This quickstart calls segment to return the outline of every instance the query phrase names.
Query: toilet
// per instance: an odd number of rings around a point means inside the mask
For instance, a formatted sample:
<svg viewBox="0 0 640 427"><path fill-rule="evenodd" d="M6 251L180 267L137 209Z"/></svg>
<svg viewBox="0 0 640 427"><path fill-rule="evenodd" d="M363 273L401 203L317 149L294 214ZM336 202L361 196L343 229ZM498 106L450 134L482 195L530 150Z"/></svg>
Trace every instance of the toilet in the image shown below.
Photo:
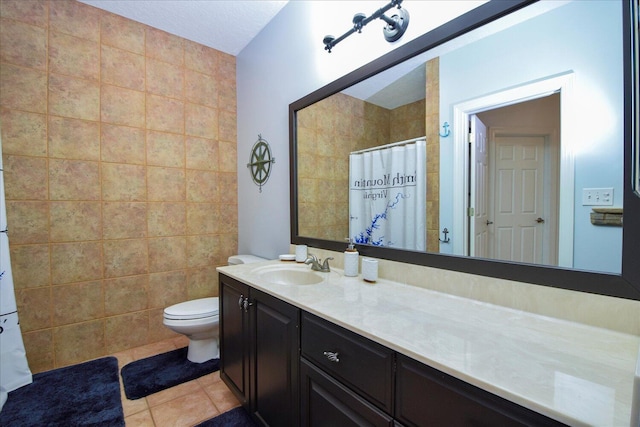
<svg viewBox="0 0 640 427"><path fill-rule="evenodd" d="M185 335L189 340L187 359L192 362L198 363L202 363L215 358L219 358L219 346L218 342L219 328L219 303L217 297L211 297L187 301L170 306L164 309L163 324L175 332Z"/></svg>
<svg viewBox="0 0 640 427"><path fill-rule="evenodd" d="M164 309L163 320L164 325L175 332L185 335L189 340L187 359L195 363L202 363L212 359L219 358L219 300L216 296L187 301L170 306ZM266 261L266 259L251 255L235 255L228 258L229 265L245 264L255 262Z"/></svg>

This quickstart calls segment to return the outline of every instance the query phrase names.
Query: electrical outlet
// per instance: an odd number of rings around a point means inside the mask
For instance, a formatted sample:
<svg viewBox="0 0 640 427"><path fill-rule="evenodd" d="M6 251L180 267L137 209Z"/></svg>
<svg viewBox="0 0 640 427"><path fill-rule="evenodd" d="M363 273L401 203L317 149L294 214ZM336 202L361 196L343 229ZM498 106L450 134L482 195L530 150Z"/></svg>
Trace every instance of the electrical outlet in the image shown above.
<svg viewBox="0 0 640 427"><path fill-rule="evenodd" d="M583 190L582 205L585 206L613 206L613 188L584 188Z"/></svg>

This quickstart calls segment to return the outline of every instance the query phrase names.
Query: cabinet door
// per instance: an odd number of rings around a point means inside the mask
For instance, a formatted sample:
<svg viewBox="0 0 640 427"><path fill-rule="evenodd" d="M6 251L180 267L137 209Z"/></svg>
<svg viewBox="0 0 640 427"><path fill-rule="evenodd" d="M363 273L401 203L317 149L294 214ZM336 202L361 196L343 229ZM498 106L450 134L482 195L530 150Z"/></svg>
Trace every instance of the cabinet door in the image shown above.
<svg viewBox="0 0 640 427"><path fill-rule="evenodd" d="M301 375L301 425L305 427L354 427L363 426L388 427L394 425L391 417L384 413L315 366L310 362L303 358L300 365Z"/></svg>
<svg viewBox="0 0 640 427"><path fill-rule="evenodd" d="M396 419L406 426L446 426L450 427L463 426L475 427L486 426L561 426L562 424L521 406L443 373L407 357L398 355L397 366Z"/></svg>
<svg viewBox="0 0 640 427"><path fill-rule="evenodd" d="M253 334L252 338L254 359L251 365L252 408L256 417L266 425L282 427L299 425L299 311L296 307L262 292L251 289L251 300L253 304L250 311Z"/></svg>
<svg viewBox="0 0 640 427"><path fill-rule="evenodd" d="M247 406L249 397L249 329L248 324L249 316L240 305L240 301L249 296L249 287L235 280L221 274L219 277L220 291L220 377L230 388L243 405Z"/></svg>

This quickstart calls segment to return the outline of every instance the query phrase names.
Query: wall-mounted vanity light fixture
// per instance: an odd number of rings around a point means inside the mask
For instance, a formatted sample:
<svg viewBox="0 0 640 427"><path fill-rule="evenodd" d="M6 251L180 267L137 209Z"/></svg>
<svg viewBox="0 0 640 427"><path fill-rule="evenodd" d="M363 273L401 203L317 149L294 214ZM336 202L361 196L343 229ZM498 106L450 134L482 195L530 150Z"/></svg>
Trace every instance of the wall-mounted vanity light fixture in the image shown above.
<svg viewBox="0 0 640 427"><path fill-rule="evenodd" d="M409 23L409 15L408 11L400 6L403 0L391 0L389 4L378 10L368 17L362 13L357 13L353 18L353 27L341 36L337 38L331 35L325 36L323 40L326 50L330 53L333 47L346 38L355 32L361 33L362 28L370 22L376 19L381 19L386 22L383 32L385 38L389 43L399 40L405 32ZM386 16L385 13L396 6L398 11L390 17Z"/></svg>

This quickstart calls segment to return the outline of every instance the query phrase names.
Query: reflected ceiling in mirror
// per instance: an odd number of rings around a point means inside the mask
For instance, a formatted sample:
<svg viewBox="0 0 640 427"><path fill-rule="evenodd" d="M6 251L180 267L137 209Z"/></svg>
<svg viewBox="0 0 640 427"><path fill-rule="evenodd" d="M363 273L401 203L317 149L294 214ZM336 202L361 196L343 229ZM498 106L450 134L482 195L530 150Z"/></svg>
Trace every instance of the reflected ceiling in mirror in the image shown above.
<svg viewBox="0 0 640 427"><path fill-rule="evenodd" d="M428 51L296 111L297 235L314 239L344 242L350 234L349 179L349 153L426 136L426 188L425 235L427 252L513 261L619 274L622 266L622 227L592 225L592 201L583 199L586 190L593 188L613 189L609 205L596 207L622 208L625 185L621 168L610 167L623 162L624 113L623 51L619 36L622 32L622 7L620 2L541 2ZM468 150L470 124L475 118L484 123L485 150ZM482 133L474 127L473 139Z"/></svg>

